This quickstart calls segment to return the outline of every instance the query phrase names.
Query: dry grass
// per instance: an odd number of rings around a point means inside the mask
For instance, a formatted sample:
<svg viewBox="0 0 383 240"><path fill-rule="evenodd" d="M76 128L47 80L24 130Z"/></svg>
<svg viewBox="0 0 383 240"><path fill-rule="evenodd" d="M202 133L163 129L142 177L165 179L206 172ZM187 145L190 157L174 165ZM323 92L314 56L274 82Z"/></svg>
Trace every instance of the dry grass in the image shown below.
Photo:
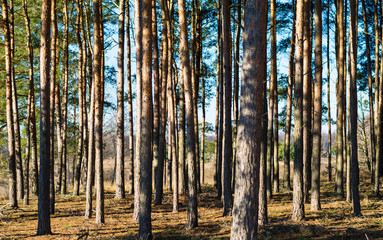
<svg viewBox="0 0 383 240"><path fill-rule="evenodd" d="M334 184L323 180L321 189L322 205L322 210L318 212L310 212L310 204L305 204L306 214L306 220L301 222L291 221L292 203L292 191L284 189L269 201L269 225L260 228L259 239L368 239L383 239L383 199L373 196L371 185L367 176L367 172L362 167L361 190L361 201L363 217L357 218L352 217L352 204L336 197L334 193ZM106 224L100 225L94 223L94 219L84 220L85 199L84 195L75 197L69 195L56 197L56 213L51 216L51 222L53 235L47 236L35 236L37 225L37 199L33 198L29 206L22 206L22 201L19 202L20 208L15 210L5 207L0 210L0 239L133 239L137 236L138 228L138 223L132 221L133 209L133 197L129 196L122 200L115 200L113 193L114 189L111 183L106 183L105 216ZM187 196L180 196L180 213L172 213L172 196L170 191L165 193L163 205L159 206L153 206L152 219L154 239L229 239L231 218L222 216L221 202L216 197L216 192L212 185L206 183L203 187L203 192L199 196L199 227L191 231L185 230L187 210ZM212 174L209 170L211 166L207 164L207 183L211 182ZM0 200L0 207L6 205L6 200ZM110 163L106 165L108 169L112 167Z"/></svg>

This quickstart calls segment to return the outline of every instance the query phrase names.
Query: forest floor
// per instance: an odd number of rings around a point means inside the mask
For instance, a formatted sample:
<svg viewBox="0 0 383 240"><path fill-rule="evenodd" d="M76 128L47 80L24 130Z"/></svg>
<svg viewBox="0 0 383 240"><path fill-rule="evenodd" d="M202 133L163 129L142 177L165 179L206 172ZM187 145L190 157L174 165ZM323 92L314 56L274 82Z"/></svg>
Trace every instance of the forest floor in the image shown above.
<svg viewBox="0 0 383 240"><path fill-rule="evenodd" d="M310 204L305 204L306 218L303 222L295 222L291 220L292 204L292 191L284 189L279 193L275 194L268 204L269 210L269 225L259 228L259 239L383 239L383 197L378 198L373 195L372 188L366 172L361 171L362 176L360 185L361 195L361 204L363 216L358 218L352 217L352 203L348 203L343 199L335 197L333 181L328 182L323 175L321 191L322 210L317 212L310 211ZM0 239L135 239L138 232L138 223L132 221L133 209L133 196L129 196L125 199L119 200L114 199L113 188L109 183L106 188L105 201L105 224L95 224L94 217L89 220L84 219L85 195L75 196L68 195L62 196L58 195L56 199L56 213L51 216L51 226L53 235L35 237L37 226L37 198L33 198L29 206L23 206L19 200L20 208L12 209L6 206L7 200L0 200ZM187 196L180 196L180 208L178 213L172 213L172 192L165 192L163 205L154 206L152 210L152 226L155 239L230 239L231 217L223 217L221 203L216 197L216 191L212 185L204 185L198 199L199 226L192 230L185 230L187 215Z"/></svg>

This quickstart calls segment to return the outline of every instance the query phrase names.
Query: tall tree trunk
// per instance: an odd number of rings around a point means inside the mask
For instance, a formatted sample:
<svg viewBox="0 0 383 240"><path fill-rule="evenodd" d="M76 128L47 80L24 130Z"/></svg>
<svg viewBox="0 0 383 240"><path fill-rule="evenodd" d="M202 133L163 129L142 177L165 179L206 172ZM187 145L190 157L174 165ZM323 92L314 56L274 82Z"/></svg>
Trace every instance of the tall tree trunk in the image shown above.
<svg viewBox="0 0 383 240"><path fill-rule="evenodd" d="M216 110L217 116L216 125L218 126L216 132L216 172L218 199L221 199L222 193L222 148L223 116L223 112L222 105L223 107L222 94L223 85L222 68L222 60L221 47L222 43L221 38L222 33L221 14L221 0L217 0L217 23L218 27L217 40L217 94L216 99L217 97L217 112Z"/></svg>
<svg viewBox="0 0 383 240"><path fill-rule="evenodd" d="M81 0L77 0L77 9L78 13L77 18L77 24L76 31L77 41L79 49L79 56L78 65L79 75L78 90L79 96L78 94L79 104L79 126L78 124L79 129L78 142L76 159L75 160L73 190L73 196L79 196L80 181L81 171L81 167L83 155L83 136L84 132L83 130L84 126L83 111L83 97L84 99L83 92L85 78L84 80L82 75L83 59L84 61L83 55L82 42L80 28L81 28L80 21L80 15L82 15L82 7Z"/></svg>
<svg viewBox="0 0 383 240"><path fill-rule="evenodd" d="M287 94L286 117L286 124L285 143L284 156L285 154L284 163L284 187L289 189L291 188L290 177L290 146L291 126L292 104L293 95L292 97L294 81L294 67L295 45L295 41L296 27L295 23L296 17L295 8L295 0L293 6L294 17L293 24L293 28L291 38L290 50L289 63L289 70L288 85Z"/></svg>
<svg viewBox="0 0 383 240"><path fill-rule="evenodd" d="M27 136L26 156L24 166L25 169L24 174L25 185L24 183L25 190L24 194L24 205L28 205L29 203L30 188L29 187L29 167L30 161L32 158L32 164L35 159L34 155L36 151L36 137L35 131L36 133L35 124L36 126L35 117L35 107L34 100L35 102L34 89L33 66L33 50L31 36L30 24L30 20L28 14L28 8L26 0L23 0L22 2L27 38L28 58L29 69L28 72L29 81L28 102L27 124L26 127L26 138Z"/></svg>
<svg viewBox="0 0 383 240"><path fill-rule="evenodd" d="M267 44L266 34L267 28L267 16L264 14L267 10L267 1L247 0L245 6L244 25L245 23L243 47L244 51L242 79L240 118L238 129L237 146L237 178L233 210L233 218L231 230L231 239L256 239L258 210L259 165L262 139L263 103L264 99L263 95L264 82L267 76L266 54Z"/></svg>
<svg viewBox="0 0 383 240"><path fill-rule="evenodd" d="M331 148L332 139L331 134L332 136L331 127L332 123L331 116L331 110L330 89L330 60L330 0L328 0L327 19L327 95L328 118L328 167L328 181L331 181L332 175L331 159L332 155Z"/></svg>
<svg viewBox="0 0 383 240"><path fill-rule="evenodd" d="M267 177L267 195L268 199L272 199L272 173L273 159L274 155L273 152L277 150L274 149L274 130L273 126L274 116L274 111L275 97L274 97L277 80L276 57L276 0L272 0L270 3L271 23L271 65L271 71L269 89L269 115L268 113L269 122L267 135L268 139L268 148Z"/></svg>
<svg viewBox="0 0 383 240"><path fill-rule="evenodd" d="M320 175L321 153L321 137L322 133L321 129L322 125L322 8L320 0L316 0L315 3L315 56L315 86L314 109L314 114L313 137L313 143L312 174L312 181L311 204L311 211L317 211L321 209L320 198Z"/></svg>
<svg viewBox="0 0 383 240"><path fill-rule="evenodd" d="M240 52L240 48L241 30L242 24L241 26L242 18L242 1L238 0L237 5L237 21L235 41L234 62L233 95L233 115L234 121L233 136L233 164L234 162L233 171L233 190L235 189L236 163L236 147L235 149L236 144L237 132L239 116L238 112L239 112L238 108L239 102L238 104L239 98L239 70L240 58L239 60Z"/></svg>
<svg viewBox="0 0 383 240"><path fill-rule="evenodd" d="M376 162L372 164L373 168L374 182L374 191L376 195L379 195L379 174L376 168L378 164L379 157L378 154L380 146L378 136L379 138L380 133L379 114L380 107L379 102L380 84L379 73L379 60L378 62L379 56L379 42L380 38L379 38L378 5L378 0L374 0L374 11L375 33L375 117L374 115L375 121L375 127L374 125L376 137L375 135L376 141Z"/></svg>
<svg viewBox="0 0 383 240"><path fill-rule="evenodd" d="M158 163L158 158L159 142L160 120L160 101L159 97L160 93L159 62L159 51L158 44L157 27L156 0L152 0L152 28L153 36L152 34L153 54L153 82L154 88L153 121L153 161Z"/></svg>
<svg viewBox="0 0 383 240"><path fill-rule="evenodd" d="M304 169L303 173L304 191L304 201L308 203L309 195L309 190L311 182L310 176L311 168L312 145L311 124L312 106L311 99L312 87L311 64L311 45L310 41L311 37L310 29L311 17L311 3L309 0L305 0L304 17L304 43L303 76L303 161Z"/></svg>
<svg viewBox="0 0 383 240"><path fill-rule="evenodd" d="M198 226L197 191L196 167L195 136L194 128L193 107L193 99L192 90L191 73L189 55L188 39L187 24L187 20L185 4L185 0L178 0L179 21L180 27L180 67L184 79L185 89L186 120L187 130L187 151L188 173L188 207L187 228L190 229L194 228Z"/></svg>
<svg viewBox="0 0 383 240"><path fill-rule="evenodd" d="M273 142L275 151L273 153L273 191L276 193L280 192L279 191L279 167L278 154L279 138L278 127L279 129L278 110L278 99L277 86L274 90L274 96L275 100L274 109L274 140Z"/></svg>
<svg viewBox="0 0 383 240"><path fill-rule="evenodd" d="M134 179L134 209L133 220L138 222L139 218L140 191L140 186L141 168L140 164L141 160L141 149L142 145L141 143L142 123L141 119L142 107L142 48L142 14L141 16L142 8L142 0L135 0L135 31L136 63L136 84L137 94L136 92L137 99L136 122L136 150L135 148L136 155L134 161L134 168L136 169Z"/></svg>
<svg viewBox="0 0 383 240"><path fill-rule="evenodd" d="M305 216L304 205L303 182L303 133L302 129L303 121L302 123L303 103L303 43L304 39L303 34L304 14L304 10L305 6L304 0L297 0L296 13L296 34L295 65L295 73L294 106L294 146L295 150L294 155L294 168L293 191L293 210L292 219L296 221L302 220Z"/></svg>
<svg viewBox="0 0 383 240"><path fill-rule="evenodd" d="M94 184L94 180L95 158L95 124L94 126L95 118L95 92L96 88L94 79L93 77L92 82L90 96L91 99L90 104L90 114L89 118L90 122L89 129L89 144L88 161L87 172L86 195L86 202L85 215L85 219L89 219L92 215L92 188Z"/></svg>
<svg viewBox="0 0 383 240"><path fill-rule="evenodd" d="M358 117L357 112L357 87L356 83L357 65L357 32L358 0L350 0L350 16L351 20L350 24L351 30L351 48L350 46L351 51L350 55L351 59L350 98L350 111L351 133L351 171L353 203L353 212L354 216L361 216L361 212L359 196L359 177L358 156L357 133L358 128L357 121Z"/></svg>
<svg viewBox="0 0 383 240"><path fill-rule="evenodd" d="M205 79L202 75L201 79L202 85L202 134L201 139L202 137L201 144L201 152L202 158L201 156L202 168L202 173L201 180L204 185L205 181L205 151L206 139L205 135L206 135L205 131L206 123L206 100L205 83ZM201 44L201 49L202 47L202 42ZM233 177L233 183L234 181L235 177L234 179ZM201 64L203 66L202 62ZM202 61L202 57L201 60Z"/></svg>
<svg viewBox="0 0 383 240"><path fill-rule="evenodd" d="M155 205L162 204L163 192L163 181L164 165L166 154L166 142L165 138L166 130L166 115L167 117L166 108L166 87L168 71L168 60L167 62L168 54L168 43L167 39L168 33L168 24L165 23L168 21L167 6L167 2L163 0L159 3L161 3L161 9L163 21L163 26L162 33L163 37L161 45L162 46L161 69L161 80L160 113L160 124L159 137L158 162L154 158L155 186Z"/></svg>
<svg viewBox="0 0 383 240"><path fill-rule="evenodd" d="M342 0L337 0L336 5L337 10L336 17L336 24L337 38L338 46L336 47L337 51L337 67L338 71L337 94L337 129L336 142L337 146L336 161L336 171L335 182L336 192L338 196L343 197L344 193L343 188L343 163L344 159L343 146L344 148L343 139L343 124L344 106L344 73L345 71L344 66L345 62L344 57L344 35L345 35L343 19L344 5Z"/></svg>
<svg viewBox="0 0 383 240"><path fill-rule="evenodd" d="M67 154L67 126L68 106L67 108L68 100L68 90L69 68L69 46L68 48L69 42L69 28L68 9L66 1L63 8L64 36L64 78L63 85L62 118L62 138L63 144L62 148L63 158L63 168L62 170L63 174L61 188L61 194L67 194Z"/></svg>
<svg viewBox="0 0 383 240"><path fill-rule="evenodd" d="M268 127L268 120L267 97L267 79L264 79L263 94L263 104L262 127L262 136L260 161L259 178L260 178L259 183L259 204L258 219L258 223L261 227L268 223L267 202L267 189L266 191L267 183L267 149L268 139L267 135Z"/></svg>
<svg viewBox="0 0 383 240"><path fill-rule="evenodd" d="M222 32L223 44L222 48L223 56L224 96L224 113L223 115L224 119L223 127L224 125L223 146L223 202L224 208L223 215L225 216L231 213L232 201L231 181L232 169L232 136L231 113L232 85L231 52L231 41L230 18L230 1L223 1L222 6Z"/></svg>
<svg viewBox="0 0 383 240"><path fill-rule="evenodd" d="M94 0L93 3L93 50L93 79L95 86L95 129L95 180L96 202L96 223L104 223L104 194L103 171L102 144L102 135L103 101L103 88L104 82L102 74L102 70L103 66L102 61L103 54L102 23L102 6L100 0Z"/></svg>
<svg viewBox="0 0 383 240"><path fill-rule="evenodd" d="M141 147L139 152L141 164L140 179L139 227L139 240L152 239L151 230L151 218L152 182L152 137L153 119L152 112L153 114L152 95L152 45L152 0L141 0L142 11L141 12L141 18L142 24L140 27L140 31L142 31L142 50L141 61L142 73L141 77L142 87L142 105L141 119L143 128L141 130Z"/></svg>
<svg viewBox="0 0 383 240"><path fill-rule="evenodd" d="M57 29L56 6L56 0L51 0L51 22L52 28L51 51L51 61L50 84L50 141L50 158L51 162L50 177L50 213L53 214L55 213L55 184L54 179L55 181L54 175L55 176L54 172L55 160L54 162L55 157L54 155L55 151L54 144L54 129L55 127L54 122L55 104L55 100L56 92L55 94L56 82L56 65L58 61L57 56L57 51L56 47L57 39Z"/></svg>
<svg viewBox="0 0 383 240"><path fill-rule="evenodd" d="M23 170L22 165L21 150L21 146L20 127L18 113L18 106L17 97L18 99L17 88L15 78L15 72L13 63L11 67L12 91L12 102L14 130L15 152L16 169L17 185L16 190L17 188L17 198L21 200L24 196ZM14 7L13 0L9 0L9 20L10 36L11 58L15 60L15 43L14 30L15 26L14 19Z"/></svg>
<svg viewBox="0 0 383 240"><path fill-rule="evenodd" d="M370 125L369 131L370 129L370 141L371 155L372 163L374 163L376 159L375 157L375 153L376 149L375 150L376 142L375 144L376 137L375 139L374 118L374 106L372 88L372 69L370 43L370 37L368 33L366 6L365 0L362 0L362 4L363 20L364 26L366 47L367 61L368 84L369 104L370 115L369 119ZM373 181L374 176L372 172L371 176Z"/></svg>
<svg viewBox="0 0 383 240"><path fill-rule="evenodd" d="M117 61L118 66L117 89L117 127L116 162L116 188L115 199L121 199L125 197L125 183L124 172L125 168L124 163L125 162L124 151L124 113L124 48L125 32L124 28L125 24L125 1L121 0L119 3L119 9L118 26L119 30L118 53Z"/></svg>
<svg viewBox="0 0 383 240"><path fill-rule="evenodd" d="M51 234L50 217L50 198L49 200L50 192L50 156L50 121L49 117L50 107L49 103L50 89L50 79L49 75L50 71L50 62L51 24L51 0L42 0L41 16L40 61L40 168L38 206L38 222L37 235L42 235Z"/></svg>
<svg viewBox="0 0 383 240"><path fill-rule="evenodd" d="M126 3L126 20L127 32L126 36L127 48L127 79L128 103L128 110L129 132L129 159L128 161L130 165L129 184L129 194L133 194L134 192L134 152L133 143L134 139L133 126L133 103L132 98L131 65L131 53L130 30L130 5L129 0L127 0Z"/></svg>
<svg viewBox="0 0 383 240"><path fill-rule="evenodd" d="M16 168L15 145L15 138L13 117L12 94L12 72L11 43L9 22L8 13L8 8L7 1L3 0L2 3L3 19L4 25L3 29L5 38L5 50L6 84L6 112L7 120L8 142L9 164L9 204L14 208L18 208L17 201L17 183Z"/></svg>

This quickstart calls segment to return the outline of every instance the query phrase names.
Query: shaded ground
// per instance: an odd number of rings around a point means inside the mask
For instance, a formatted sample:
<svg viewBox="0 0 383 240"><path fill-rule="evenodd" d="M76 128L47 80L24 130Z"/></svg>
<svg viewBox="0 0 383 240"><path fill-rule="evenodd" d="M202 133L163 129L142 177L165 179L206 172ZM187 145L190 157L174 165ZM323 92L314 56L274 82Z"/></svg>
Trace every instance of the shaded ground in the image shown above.
<svg viewBox="0 0 383 240"><path fill-rule="evenodd" d="M352 218L352 205L336 198L331 190L333 186L324 182L322 198L323 210L315 213L310 211L310 205L306 203L306 220L298 223L290 220L292 207L291 198L291 192L276 194L269 204L269 225L260 228L259 235L260 239L368 239L383 239L383 201L369 194L362 194L362 209L364 216L360 218ZM22 239L26 238L33 239L134 239L138 231L138 223L132 221L132 206L133 200L132 195L123 200L114 200L111 187L106 194L105 209L106 224L100 225L94 223L94 218L87 220L83 218L85 197L62 196L58 196L56 204L56 213L51 217L53 235L40 237L35 236L37 224L37 200L33 199L30 206L21 206L18 210L13 210L6 207L0 210L0 239ZM204 186L202 194L199 195L199 227L191 231L185 230L186 218L186 196L181 196L180 213L172 213L171 200L171 193L166 193L163 206L153 206L153 232L156 239L229 239L230 233L230 217L222 217L222 209L218 207L221 203L215 198L216 193L212 186ZM369 191L366 183L362 184L362 188ZM7 201L1 201L1 206L5 205Z"/></svg>
<svg viewBox="0 0 383 240"><path fill-rule="evenodd" d="M281 193L275 194L268 204L269 210L269 225L259 228L259 239L383 239L383 198L375 197L368 177L369 171L362 165L360 190L363 217L355 219L352 215L352 204L336 197L334 191L334 182L328 183L322 175L321 192L322 210L318 212L310 212L310 204L305 204L306 214L306 220L301 222L291 222L292 202L292 194L290 190L282 189ZM110 185L110 180L112 173L113 161L106 161L106 171L105 218L106 224L100 225L94 223L95 219L84 220L85 196L74 197L70 195L62 196L56 194L56 213L51 216L52 230L54 235L35 237L37 226L37 198L33 198L29 206L23 206L21 201L19 201L20 208L15 210L8 208L6 200L0 200L0 239L135 239L138 232L138 223L132 221L133 209L133 196L129 196L123 200L114 199L113 189ZM170 192L166 192L164 198L164 204L160 206L153 206L152 220L154 239L229 239L231 218L222 216L221 202L216 197L216 192L212 185L204 185L203 190L198 199L199 227L190 231L186 230L187 196L180 196L180 213L172 213L172 196ZM207 167L207 182L212 184L213 174L209 163ZM321 169L326 170L325 165Z"/></svg>

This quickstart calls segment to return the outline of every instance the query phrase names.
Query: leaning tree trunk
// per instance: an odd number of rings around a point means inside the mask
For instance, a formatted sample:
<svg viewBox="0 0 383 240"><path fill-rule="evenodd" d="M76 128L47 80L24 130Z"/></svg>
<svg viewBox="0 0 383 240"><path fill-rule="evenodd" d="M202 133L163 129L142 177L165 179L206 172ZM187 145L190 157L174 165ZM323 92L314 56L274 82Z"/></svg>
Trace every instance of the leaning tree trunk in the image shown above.
<svg viewBox="0 0 383 240"><path fill-rule="evenodd" d="M297 0L296 11L296 34L295 65L295 73L294 106L294 146L295 150L294 157L294 167L293 190L293 209L292 220L299 221L305 218L304 206L303 183L303 133L302 129L303 121L302 123L303 104L302 106L303 100L303 38L304 10L304 0Z"/></svg>
<svg viewBox="0 0 383 240"><path fill-rule="evenodd" d="M50 91L49 85L50 81L49 75L50 71L50 64L51 20L51 0L42 0L41 16L40 61L40 168L38 206L38 222L37 235L42 235L51 234L50 217L50 188L50 132L50 121L49 117L50 107L49 101Z"/></svg>
<svg viewBox="0 0 383 240"><path fill-rule="evenodd" d="M12 99L12 66L11 49L10 32L8 16L8 10L7 1L3 0L2 3L3 19L4 25L3 29L5 38L5 50L6 84L6 113L7 119L8 141L9 165L9 203L13 208L17 208L17 196L16 185L17 181L16 172L15 146L14 137L15 139L14 128L13 116Z"/></svg>
<svg viewBox="0 0 383 240"><path fill-rule="evenodd" d="M244 40L243 47L244 51L242 75L241 103L237 142L237 175L235 195L233 209L233 218L231 230L231 239L256 239L257 230L259 174L258 176L262 136L262 128L264 104L261 103L265 100L263 96L264 81L266 81L266 60L267 56L266 51L267 40L266 36L267 26L267 15L263 14L267 11L267 1L247 0L245 5L244 26Z"/></svg>

